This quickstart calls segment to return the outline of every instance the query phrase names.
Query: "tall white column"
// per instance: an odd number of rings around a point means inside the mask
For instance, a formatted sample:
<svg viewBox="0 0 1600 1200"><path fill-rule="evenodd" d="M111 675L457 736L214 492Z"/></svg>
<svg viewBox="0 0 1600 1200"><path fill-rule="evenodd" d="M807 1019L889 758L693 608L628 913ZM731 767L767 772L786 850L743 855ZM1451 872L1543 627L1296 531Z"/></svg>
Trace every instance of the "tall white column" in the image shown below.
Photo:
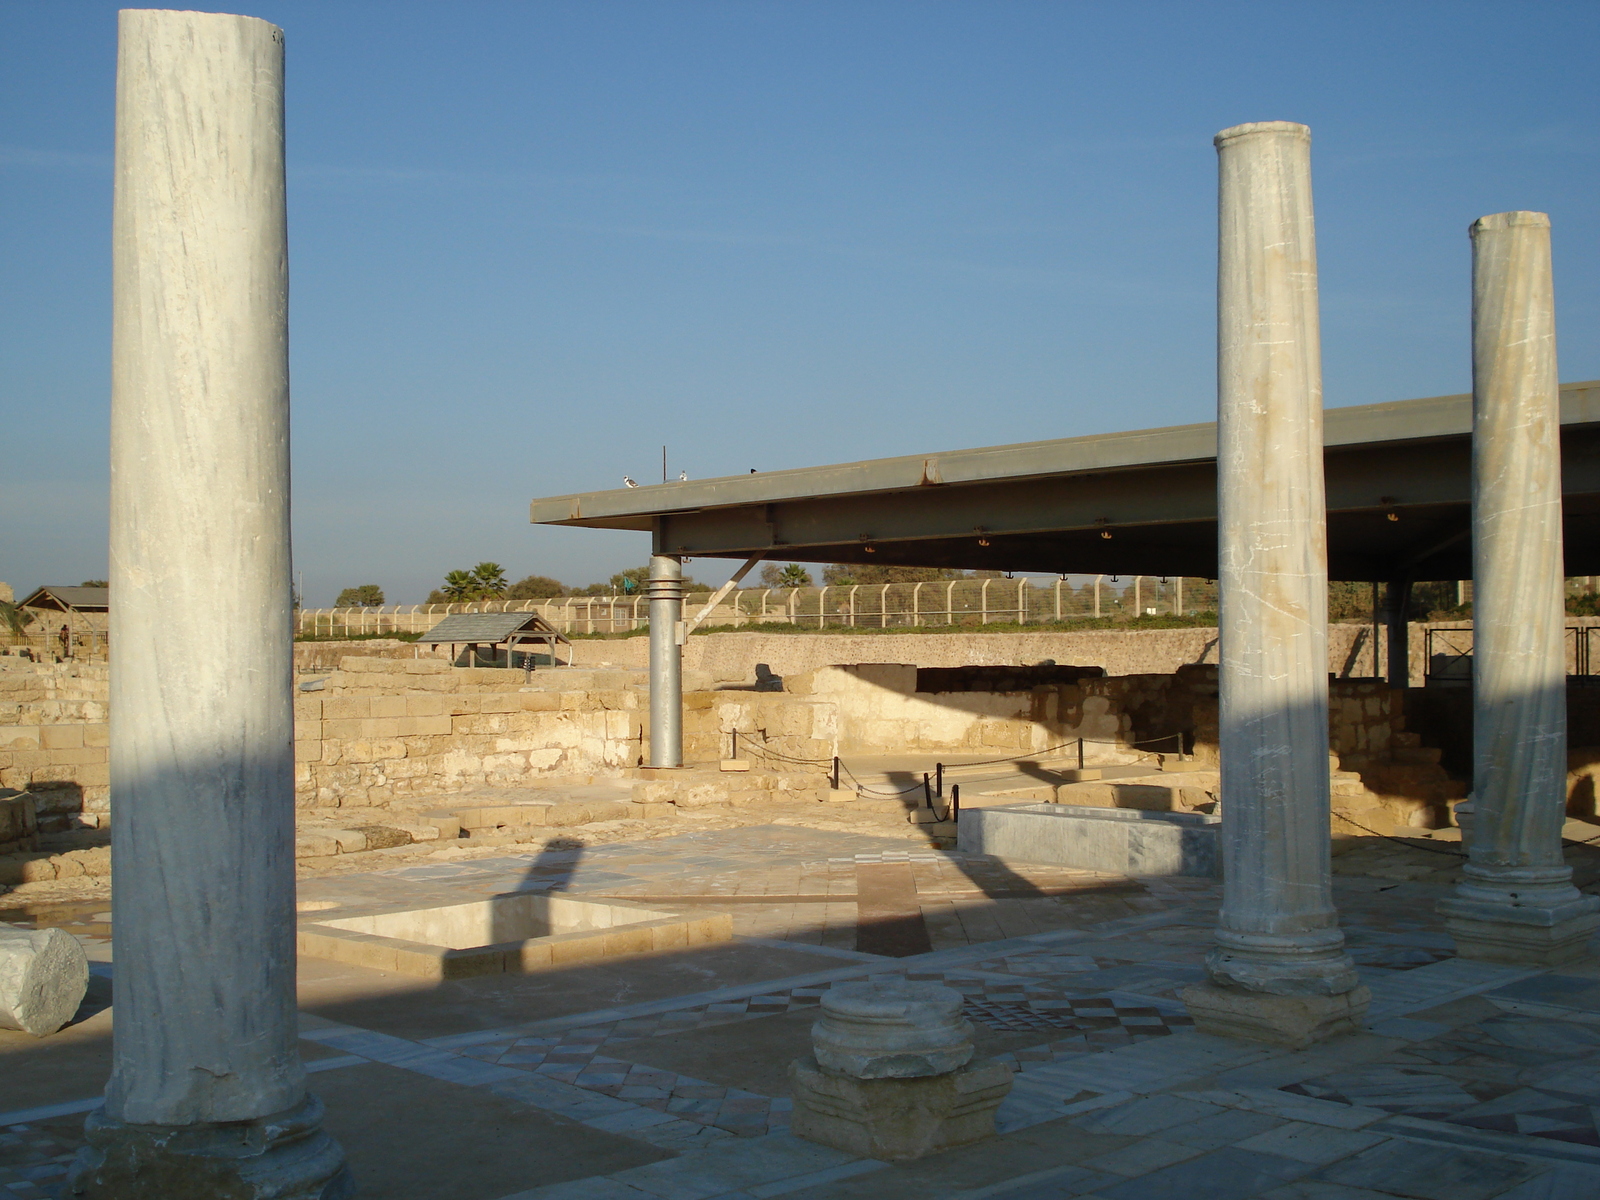
<svg viewBox="0 0 1600 1200"><path fill-rule="evenodd" d="M649 576L650 730L649 765L653 767L682 767L682 692L681 651L677 640L682 608L682 565L680 557L656 554L651 557Z"/></svg>
<svg viewBox="0 0 1600 1200"><path fill-rule="evenodd" d="M1511 212L1483 217L1473 224L1473 318L1474 792L1469 858L1457 896L1439 904L1462 957L1549 966L1579 957L1600 921L1600 899L1576 891L1560 847L1566 800L1566 687L1560 433L1549 222L1545 213Z"/></svg>
<svg viewBox="0 0 1600 1200"><path fill-rule="evenodd" d="M111 587L112 591L111 768L114 791L113 853L117 934L112 1074L103 1108L90 1115L70 1194L121 1199L218 1195L330 1200L354 1193L340 1147L320 1130L321 1105L307 1093L296 1040L292 671L282 32L262 20L232 15L131 10L120 13L113 244Z"/></svg>
<svg viewBox="0 0 1600 1200"><path fill-rule="evenodd" d="M1216 136L1220 167L1218 385L1219 438L1220 756L1224 846L1224 902L1208 967L1212 982L1185 990L1184 998L1201 1030L1297 1046L1354 1028L1369 999L1345 953L1331 894L1326 629L1326 552L1319 325L1308 128L1290 122L1262 122L1230 128Z"/></svg>

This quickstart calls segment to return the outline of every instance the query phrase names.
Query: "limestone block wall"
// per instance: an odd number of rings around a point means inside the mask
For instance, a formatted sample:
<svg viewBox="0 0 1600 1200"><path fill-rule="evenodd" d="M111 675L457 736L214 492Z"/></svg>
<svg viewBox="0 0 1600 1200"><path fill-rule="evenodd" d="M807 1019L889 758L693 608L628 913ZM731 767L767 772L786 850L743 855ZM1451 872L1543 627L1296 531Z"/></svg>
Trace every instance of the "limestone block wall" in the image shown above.
<svg viewBox="0 0 1600 1200"><path fill-rule="evenodd" d="M684 651L685 668L707 671L717 682L752 680L757 662L786 677L840 664L893 662L925 667L1027 664L1053 658L1057 663L1101 667L1110 675L1171 674L1187 663L1217 663L1217 629L1198 628L1022 633L957 632L938 634L808 634L744 632L691 635ZM1329 672L1339 677L1369 676L1373 673L1372 630L1367 625L1337 624L1330 627ZM647 666L647 642L641 638L574 642L575 665L643 669Z"/></svg>
<svg viewBox="0 0 1600 1200"><path fill-rule="evenodd" d="M1084 680L1081 685L1048 685L1015 692L918 693L916 665L879 663L829 667L786 678L786 688L797 696L833 706L840 754L873 754L929 751L994 752L996 756L1034 752L1082 737L1099 749L1100 762L1124 740L1131 724L1109 689L1093 687L1102 680Z"/></svg>
<svg viewBox="0 0 1600 1200"><path fill-rule="evenodd" d="M37 662L10 655L0 657L0 791L32 792L40 827L47 833L63 827L73 813L101 814L109 809L108 720L109 673L106 664Z"/></svg>
<svg viewBox="0 0 1600 1200"><path fill-rule="evenodd" d="M796 694L706 690L685 693L683 728L685 762L712 763L729 756L733 731L740 733L740 757L759 762L763 770L779 773L815 773L841 751L839 708L829 699Z"/></svg>
<svg viewBox="0 0 1600 1200"><path fill-rule="evenodd" d="M617 673L592 673L587 679L566 681L589 686L564 690L529 689L521 672L487 669L455 669L440 660L403 660L347 656L319 691L298 693L296 703L297 802L306 807L385 806L395 801L482 786L520 786L540 777L618 774L640 762L646 699Z"/></svg>
<svg viewBox="0 0 1600 1200"><path fill-rule="evenodd" d="M1209 763L1218 762L1217 700L1218 690L1217 667L1206 665L1189 665L1170 675L1146 675L1083 681L1085 687L1104 688L1129 715L1133 740L1148 740L1179 731L1188 736L1195 759ZM1385 683L1355 679L1337 679L1330 681L1329 698L1330 752L1353 761L1389 759L1404 739L1398 737L1405 728L1404 704Z"/></svg>

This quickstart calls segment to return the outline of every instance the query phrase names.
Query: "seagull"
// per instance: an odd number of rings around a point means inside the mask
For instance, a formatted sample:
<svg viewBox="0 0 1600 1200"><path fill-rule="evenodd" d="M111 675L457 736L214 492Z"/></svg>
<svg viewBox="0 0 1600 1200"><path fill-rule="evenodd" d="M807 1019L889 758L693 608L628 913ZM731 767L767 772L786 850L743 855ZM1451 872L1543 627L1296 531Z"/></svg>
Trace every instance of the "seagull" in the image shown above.
<svg viewBox="0 0 1600 1200"><path fill-rule="evenodd" d="M624 474L623 481L627 488L635 488L639 486L635 480Z"/></svg>
<svg viewBox="0 0 1600 1200"><path fill-rule="evenodd" d="M686 471L680 471L679 481L687 481L688 477Z"/></svg>

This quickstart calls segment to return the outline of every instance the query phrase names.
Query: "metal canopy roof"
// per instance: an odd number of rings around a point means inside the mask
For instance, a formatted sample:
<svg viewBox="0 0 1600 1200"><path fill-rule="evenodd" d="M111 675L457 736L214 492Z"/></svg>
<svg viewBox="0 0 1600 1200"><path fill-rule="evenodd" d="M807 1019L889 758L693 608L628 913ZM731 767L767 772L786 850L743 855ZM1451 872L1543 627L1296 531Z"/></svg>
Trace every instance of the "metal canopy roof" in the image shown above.
<svg viewBox="0 0 1600 1200"><path fill-rule="evenodd" d="M446 644L494 644L503 642L517 634L538 634L544 640L555 639L563 642L567 640L538 614L525 613L481 613L448 615L418 640L431 645Z"/></svg>
<svg viewBox="0 0 1600 1200"><path fill-rule="evenodd" d="M107 612L109 605L109 588L73 586L45 586L37 589L18 604L23 607L56 611Z"/></svg>
<svg viewBox="0 0 1600 1200"><path fill-rule="evenodd" d="M1206 423L551 497L531 502L533 523L653 531L656 551L700 557L748 558L759 551L773 559L1068 573L1216 576L1216 426ZM1455 395L1326 410L1324 427L1330 577L1348 580L1470 578L1470 395ZM1600 575L1600 380L1562 386L1561 406L1567 573Z"/></svg>

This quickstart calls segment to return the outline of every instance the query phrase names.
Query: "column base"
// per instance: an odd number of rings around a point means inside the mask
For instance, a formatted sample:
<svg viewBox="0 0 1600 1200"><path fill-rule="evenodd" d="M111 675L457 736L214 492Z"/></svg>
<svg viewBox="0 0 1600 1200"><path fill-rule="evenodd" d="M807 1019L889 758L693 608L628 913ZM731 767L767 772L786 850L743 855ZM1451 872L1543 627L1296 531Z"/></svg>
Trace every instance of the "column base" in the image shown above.
<svg viewBox="0 0 1600 1200"><path fill-rule="evenodd" d="M356 1193L341 1146L321 1129L323 1105L310 1095L297 1108L259 1120L179 1126L132 1125L109 1118L102 1108L91 1113L84 1124L87 1141L73 1164L63 1196L99 1200L347 1200Z"/></svg>
<svg viewBox="0 0 1600 1200"><path fill-rule="evenodd" d="M1200 1032L1223 1037L1240 1038L1299 1050L1328 1038L1362 1031L1361 1023L1370 1001L1370 990L1364 986L1332 995L1278 995L1221 987L1210 982L1186 987L1180 994Z"/></svg>
<svg viewBox="0 0 1600 1200"><path fill-rule="evenodd" d="M810 1057L794 1060L788 1069L795 1096L790 1130L796 1136L857 1155L891 1161L909 1160L995 1136L995 1112L1012 1087L1012 1068L1002 1063L970 1063L948 1074L911 1078L859 1079L827 1070Z"/></svg>
<svg viewBox="0 0 1600 1200"><path fill-rule="evenodd" d="M1587 896L1555 907L1503 904L1458 897L1443 899L1437 905L1461 958L1508 964L1549 967L1570 963L1589 956L1589 941L1600 925L1600 898Z"/></svg>

